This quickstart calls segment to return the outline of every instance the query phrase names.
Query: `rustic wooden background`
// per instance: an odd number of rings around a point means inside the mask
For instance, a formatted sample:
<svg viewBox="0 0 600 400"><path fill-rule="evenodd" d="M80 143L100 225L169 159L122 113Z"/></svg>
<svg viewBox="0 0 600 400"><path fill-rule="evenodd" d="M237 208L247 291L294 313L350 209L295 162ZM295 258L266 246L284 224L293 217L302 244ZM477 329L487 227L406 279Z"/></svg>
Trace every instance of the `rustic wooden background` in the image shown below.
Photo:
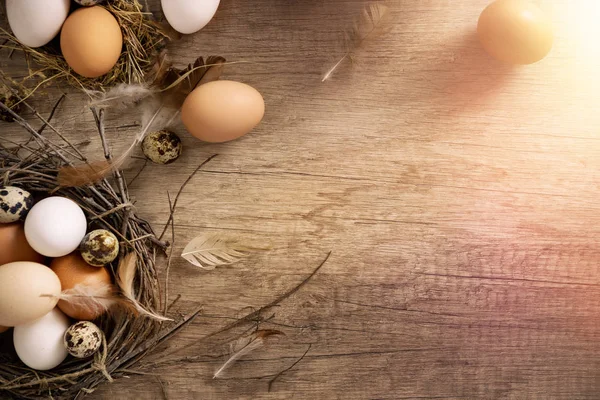
<svg viewBox="0 0 600 400"><path fill-rule="evenodd" d="M175 251L180 252L188 240L203 232L220 232L260 244L270 242L274 250L243 263L209 272L198 271L177 257L171 272L170 298L181 297L172 310L174 316L202 304L205 309L192 325L149 359L155 366L99 389L90 399L477 399L597 399L600 395L600 269L598 188L600 184L600 114L598 107L600 56L600 7L595 0L538 0L556 22L556 44L549 58L536 65L513 69L494 62L482 52L474 35L477 17L489 0L390 0L393 17L390 30L359 53L355 66L346 65L331 80L321 84L320 76L337 53L340 34L365 3L357 0L224 0L215 18L204 30L171 46L171 56L183 65L198 56L216 54L250 63L229 66L224 77L249 83L263 93L268 113L255 132L235 142L218 145L202 144L182 132L186 153L172 166L148 165L131 186L140 213L161 229L168 217L167 191L173 196L187 176L210 154L220 154L194 178L181 198L175 216ZM261 328L282 330L286 335L239 361L221 380L211 376L224 360L235 331L201 340L255 307L265 305L304 279L331 250L331 259L307 286L270 312ZM56 124L73 137L92 140L86 151L99 151L90 113L82 109L82 98L71 91L55 117ZM136 122L124 114L109 121L109 139L117 152L134 132L121 126ZM292 365L311 346L305 358L267 387L272 376ZM57 97L38 98L38 107L47 113ZM139 170L144 161L134 160L128 167L129 178ZM150 7L159 13L159 0L151 0Z"/></svg>

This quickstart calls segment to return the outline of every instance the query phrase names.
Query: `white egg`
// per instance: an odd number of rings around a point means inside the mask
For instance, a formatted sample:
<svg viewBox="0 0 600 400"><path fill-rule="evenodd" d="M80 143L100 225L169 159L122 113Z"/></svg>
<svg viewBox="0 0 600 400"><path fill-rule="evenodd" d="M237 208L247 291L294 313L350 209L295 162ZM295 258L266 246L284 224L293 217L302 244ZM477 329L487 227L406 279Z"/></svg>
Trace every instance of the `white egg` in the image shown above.
<svg viewBox="0 0 600 400"><path fill-rule="evenodd" d="M9 24L15 36L21 43L30 47L39 47L44 45L51 41L59 32L68 15L70 7L70 0L6 0L6 11Z"/></svg>
<svg viewBox="0 0 600 400"><path fill-rule="evenodd" d="M206 26L213 17L217 10L220 0L161 0L162 8L164 15L171 26L177 31L183 34L189 34L194 33Z"/></svg>
<svg viewBox="0 0 600 400"><path fill-rule="evenodd" d="M71 200L63 197L50 197L40 201L32 207L26 218L24 227L26 239L32 248L37 252L48 257L60 257L68 254L77 249L80 243L86 234L87 226L85 215L79 206Z"/></svg>
<svg viewBox="0 0 600 400"><path fill-rule="evenodd" d="M57 366L64 361L68 354L67 350L64 345L64 335L70 325L70 320L57 308L55 308L44 316L39 319L27 324L18 326L14 328L13 337L14 346L17 354L21 361L29 367L36 370L49 370Z"/></svg>

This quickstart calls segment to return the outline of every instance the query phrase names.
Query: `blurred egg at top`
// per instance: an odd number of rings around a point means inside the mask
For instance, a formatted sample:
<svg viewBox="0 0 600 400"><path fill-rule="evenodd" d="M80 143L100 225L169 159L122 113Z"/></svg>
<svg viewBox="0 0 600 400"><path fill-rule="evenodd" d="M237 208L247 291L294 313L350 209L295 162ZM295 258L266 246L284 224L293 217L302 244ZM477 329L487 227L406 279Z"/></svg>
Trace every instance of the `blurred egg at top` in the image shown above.
<svg viewBox="0 0 600 400"><path fill-rule="evenodd" d="M258 125L264 116L265 106L263 98L259 92L251 86L238 82L224 80L211 82L201 85L188 95L183 105L181 112L182 121L190 134L203 141L217 143L233 140L245 135Z"/></svg>
<svg viewBox="0 0 600 400"><path fill-rule="evenodd" d="M120 26L114 16L107 10L99 6L81 8L72 13L65 22L61 32L60 43L62 53L69 66L79 75L90 78L95 78L106 74L114 67L120 57L123 45L123 38Z"/></svg>
<svg viewBox="0 0 600 400"><path fill-rule="evenodd" d="M166 19L175 30L183 34L189 34L194 33L200 30L208 24L215 14L221 0L161 0L162 9Z"/></svg>
<svg viewBox="0 0 600 400"><path fill-rule="evenodd" d="M552 21L538 6L527 0L497 0L488 6L482 13L479 18L477 30L480 41L485 50L493 57L503 62L522 65L534 63L544 58L551 50L554 38Z"/></svg>
<svg viewBox="0 0 600 400"><path fill-rule="evenodd" d="M39 47L44 45L51 41L59 32L70 10L70 0L6 0L6 7L7 18L11 29L15 37L23 44L30 47Z"/></svg>

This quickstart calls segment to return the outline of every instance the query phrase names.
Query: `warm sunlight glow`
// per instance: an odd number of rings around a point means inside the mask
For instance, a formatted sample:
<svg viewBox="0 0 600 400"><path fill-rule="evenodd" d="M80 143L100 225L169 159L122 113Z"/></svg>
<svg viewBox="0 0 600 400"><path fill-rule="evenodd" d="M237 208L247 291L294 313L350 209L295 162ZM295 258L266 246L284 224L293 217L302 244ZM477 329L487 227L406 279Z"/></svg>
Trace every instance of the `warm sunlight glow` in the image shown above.
<svg viewBox="0 0 600 400"><path fill-rule="evenodd" d="M568 39L568 43L564 43L575 50L578 58L594 59L593 62L600 62L600 47L597 42L600 38L600 1L596 0L581 0L568 3L564 5L565 10L559 10L567 12L562 16L557 16L559 20L565 19L567 29L564 33Z"/></svg>

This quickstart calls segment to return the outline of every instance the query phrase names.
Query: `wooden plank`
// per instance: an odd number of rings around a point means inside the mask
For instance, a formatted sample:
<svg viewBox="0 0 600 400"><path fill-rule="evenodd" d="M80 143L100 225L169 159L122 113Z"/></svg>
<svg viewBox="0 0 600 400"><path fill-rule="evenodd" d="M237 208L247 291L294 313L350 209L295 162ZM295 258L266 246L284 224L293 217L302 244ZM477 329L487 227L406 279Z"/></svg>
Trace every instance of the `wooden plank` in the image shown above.
<svg viewBox="0 0 600 400"><path fill-rule="evenodd" d="M198 55L220 54L241 64L229 66L225 77L250 83L263 93L268 108L264 122L251 134L230 144L202 144L182 132L184 156L171 166L147 166L130 188L139 211L160 230L168 217L167 192L173 194L196 166L211 154L220 154L195 178L181 197L176 215L176 253L193 237L204 231L228 232L255 242L271 242L274 250L234 266L202 273L177 258L171 271L171 297L182 296L172 312L182 313L204 303L203 314L175 340L148 358L155 366L131 377L100 388L90 399L162 399L165 391L170 399L277 399L300 398L329 399L594 399L600 391L596 355L600 349L600 263L598 190L600 182L600 115L596 106L600 53L593 39L600 8L588 0L548 0L541 3L555 20L557 41L551 55L540 64L514 69L495 63L482 52L473 33L478 16L488 1L399 0L389 3L394 17L392 29L358 54L356 65L343 67L332 79L321 84L320 77L335 56L340 34L365 3L361 1L224 0L213 22L202 31L170 47L172 58L183 65ZM286 336L241 360L219 381L211 376L225 359L230 340L243 329L201 340L254 308L267 304L306 277L330 249L333 257L306 287L271 311L274 317L261 326L284 331ZM82 110L82 98L71 92L55 121L71 137L92 139L86 150L99 155L90 115ZM109 116L109 138L115 151L124 148L136 128L116 128L136 121L127 114ZM293 364L310 347L307 357L279 378L268 393L269 378ZM132 179L144 162L135 160L126 173ZM54 98L38 100L40 110L48 113ZM152 10L160 10L159 1L151 0ZM17 127L4 128L7 134L17 134Z"/></svg>

